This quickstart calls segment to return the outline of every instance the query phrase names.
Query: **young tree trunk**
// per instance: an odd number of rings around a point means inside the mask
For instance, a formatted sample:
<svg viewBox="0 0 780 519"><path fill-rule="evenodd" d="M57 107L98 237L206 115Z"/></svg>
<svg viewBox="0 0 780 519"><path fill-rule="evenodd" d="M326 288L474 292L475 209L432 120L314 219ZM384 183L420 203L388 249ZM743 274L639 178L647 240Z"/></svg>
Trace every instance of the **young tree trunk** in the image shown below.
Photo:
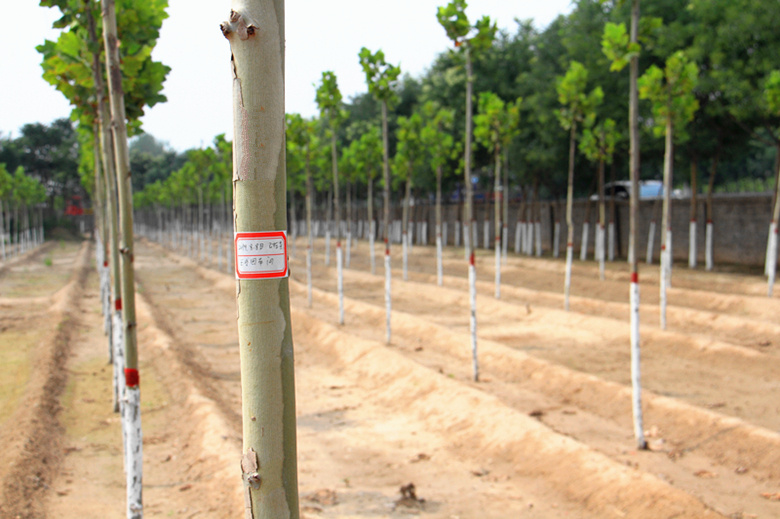
<svg viewBox="0 0 780 519"><path fill-rule="evenodd" d="M640 331L639 310L640 300L638 262L636 253L639 198L639 170L640 160L638 113L638 55L633 55L630 61L629 125L630 131L630 179L631 185L629 235L629 251L631 276L630 285L630 334L631 356L632 406L634 422L634 431L637 448L643 450L648 447L644 436L641 399L640 338ZM639 9L639 0L632 0L631 24L630 37L632 43L636 43L638 39Z"/></svg>
<svg viewBox="0 0 780 519"><path fill-rule="evenodd" d="M502 184L501 179L501 168L500 151L497 146L494 154L495 168L494 191L494 238L495 260L495 297L500 299L501 267L501 230L502 226L501 215L502 210L501 195Z"/></svg>
<svg viewBox="0 0 780 519"><path fill-rule="evenodd" d="M589 198L585 200L585 213L583 223L583 227L581 243L580 256L580 261L585 261L587 258L588 249L589 233L589 225L591 209L591 204Z"/></svg>
<svg viewBox="0 0 780 519"><path fill-rule="evenodd" d="M125 379L124 406L124 417L126 425L126 435L127 515L129 519L139 519L143 517L142 493L142 455L140 393L136 332L135 296L133 263L134 255L133 233L132 190L130 175L125 111L114 0L106 0L103 5L104 44L106 51L106 63L111 111L111 127L113 131L116 166L117 187L121 241L119 247L121 266L122 317L124 326Z"/></svg>
<svg viewBox="0 0 780 519"><path fill-rule="evenodd" d="M767 264L768 270L768 296L772 298L773 292L773 286L775 281L777 268L778 244L778 224L780 221L780 141L776 145L777 156L775 163L775 194L772 221L770 227Z"/></svg>
<svg viewBox="0 0 780 519"><path fill-rule="evenodd" d="M408 260L409 236L409 209L411 186L411 167L405 183L405 188L402 211L402 254L403 276L404 281L408 281Z"/></svg>
<svg viewBox="0 0 780 519"><path fill-rule="evenodd" d="M436 226L436 244L437 266L437 284L442 287L443 284L443 275L442 256L443 252L442 235L442 219L441 196L442 166L438 164L436 171L436 206L435 210Z"/></svg>
<svg viewBox="0 0 780 519"><path fill-rule="evenodd" d="M313 182L310 167L310 160L307 153L305 172L306 178L306 218L307 240L306 266L307 286L307 301L310 309L312 306L312 264L313 242L312 215Z"/></svg>
<svg viewBox="0 0 780 519"><path fill-rule="evenodd" d="M573 254L573 235L574 231L572 214L573 206L573 194L574 164L576 145L576 122L572 124L570 132L569 162L567 192L566 220L567 226L567 240L564 297L565 295L564 306L565 310L569 312L570 306L570 294Z"/></svg>
<svg viewBox="0 0 780 519"><path fill-rule="evenodd" d="M691 168L690 172L691 180L690 220L689 225L689 268L696 268L697 264L697 242L696 238L697 234L697 192L698 188L697 183L697 173L698 167L697 158L694 154L691 161Z"/></svg>
<svg viewBox="0 0 780 519"><path fill-rule="evenodd" d="M667 121L664 166L663 191L662 230L661 260L660 265L660 325L662 330L667 329L667 287L670 281L671 269L671 239L672 235L671 226L671 192L673 168L673 128L671 116Z"/></svg>
<svg viewBox="0 0 780 519"><path fill-rule="evenodd" d="M368 181L367 200L368 233L371 271L372 274L376 274L375 255L374 245L375 237L375 225L373 211L373 176L369 175Z"/></svg>
<svg viewBox="0 0 780 519"><path fill-rule="evenodd" d="M598 186L599 208L599 221L597 239L597 258L599 262L600 280L605 280L605 260L606 256L605 245L605 234L606 212L604 193L605 175L605 164L603 159L599 161L598 172Z"/></svg>
<svg viewBox="0 0 780 519"><path fill-rule="evenodd" d="M237 279L238 327L242 386L243 446L241 465L247 518L299 518L296 455L296 429L293 346L291 331L288 277L285 269L284 276L265 279ZM286 185L284 107L284 0L233 0L230 21L222 23L222 30L229 41L232 55L234 123L234 217L237 238L241 233L286 231Z"/></svg>
<svg viewBox="0 0 780 519"><path fill-rule="evenodd" d="M715 178L719 161L720 149L720 138L718 142L717 150L712 162L710 170L706 203L706 229L705 252L705 267L707 271L711 271L714 267L713 254L714 227L713 216L713 198Z"/></svg>
<svg viewBox="0 0 780 519"><path fill-rule="evenodd" d="M509 198L510 200L508 175L509 171L508 166L508 151L505 147L503 156L504 164L502 200L503 207L502 230L502 260L504 264L506 264L508 253L508 231L509 209Z"/></svg>
<svg viewBox="0 0 780 519"><path fill-rule="evenodd" d="M466 125L464 166L464 172L466 188L466 209L464 217L464 244L469 263L470 316L470 325L474 382L478 380L479 371L478 367L477 346L476 293L476 274L473 247L476 241L469 231L469 226L473 227L473 198L471 180L471 153L472 131L472 106L473 84L472 63L469 49L466 48Z"/></svg>
<svg viewBox="0 0 780 519"><path fill-rule="evenodd" d="M388 133L387 112L387 102L382 100L382 126L383 148L383 178L384 184L383 195L384 199L383 214L384 239L385 243L384 268L385 272L385 296L386 318L386 343L391 344L391 311L392 307L391 290L391 284L392 278L390 256L390 241L389 237L390 227L390 186L389 163Z"/></svg>
<svg viewBox="0 0 780 519"><path fill-rule="evenodd" d="M337 268L337 289L339 309L339 324L344 325L343 288L343 253L341 245L341 222L340 197L337 156L336 132L336 128L333 126L331 136L331 154L333 182L333 196L336 244Z"/></svg>

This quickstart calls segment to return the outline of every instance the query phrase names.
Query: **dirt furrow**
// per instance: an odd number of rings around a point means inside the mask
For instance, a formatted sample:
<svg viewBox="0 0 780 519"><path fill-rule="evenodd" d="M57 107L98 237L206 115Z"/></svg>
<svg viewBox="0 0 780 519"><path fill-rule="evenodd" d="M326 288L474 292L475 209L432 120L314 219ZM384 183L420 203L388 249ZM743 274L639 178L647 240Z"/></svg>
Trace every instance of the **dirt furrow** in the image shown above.
<svg viewBox="0 0 780 519"><path fill-rule="evenodd" d="M52 246L40 248L24 260L14 263L0 282L0 292L5 297L26 297L49 294L49 304L43 307L33 304L10 305L3 309L3 319L17 319L39 333L8 337L6 326L3 327L3 340L21 338L20 343L3 345L3 354L22 354L15 361L2 366L4 383L7 377L20 385L10 392L3 391L1 400L6 411L0 432L0 442L3 446L0 456L0 516L24 519L44 517L42 509L42 498L55 480L62 455L59 398L68 379L65 366L72 339L76 332L79 300L89 268L90 250L89 244L85 242L80 247L75 244L63 244L56 249ZM37 259L50 250L56 250L56 260L39 266Z"/></svg>

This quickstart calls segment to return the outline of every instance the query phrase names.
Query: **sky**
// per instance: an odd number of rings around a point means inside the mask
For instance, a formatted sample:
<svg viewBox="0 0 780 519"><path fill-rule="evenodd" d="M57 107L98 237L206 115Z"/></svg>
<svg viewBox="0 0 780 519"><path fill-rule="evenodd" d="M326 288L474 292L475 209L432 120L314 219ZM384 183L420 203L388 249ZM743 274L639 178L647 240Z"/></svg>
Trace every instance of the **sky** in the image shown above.
<svg viewBox="0 0 780 519"><path fill-rule="evenodd" d="M358 53L363 45L373 51L382 49L388 62L400 65L403 72L419 78L439 54L451 45L435 16L437 6L447 4L445 0L286 0L286 112L316 116L315 89L324 70L335 71L344 100L366 91L365 77L358 63ZM232 98L229 44L219 31L219 24L227 18L230 8L229 0L169 0L168 18L164 22L153 58L172 67L163 90L169 101L147 110L142 120L144 130L178 151L210 145L215 135L225 133L232 139ZM40 56L34 48L46 39L56 39L58 32L50 27L58 17L59 10L40 7L36 0L3 0L0 6L0 136L17 136L22 125L34 122L47 123L70 114L70 107L64 97L41 78ZM515 19L533 19L537 29L544 29L557 15L571 12L571 0L470 0L466 13L471 21L488 14L500 28L515 32Z"/></svg>

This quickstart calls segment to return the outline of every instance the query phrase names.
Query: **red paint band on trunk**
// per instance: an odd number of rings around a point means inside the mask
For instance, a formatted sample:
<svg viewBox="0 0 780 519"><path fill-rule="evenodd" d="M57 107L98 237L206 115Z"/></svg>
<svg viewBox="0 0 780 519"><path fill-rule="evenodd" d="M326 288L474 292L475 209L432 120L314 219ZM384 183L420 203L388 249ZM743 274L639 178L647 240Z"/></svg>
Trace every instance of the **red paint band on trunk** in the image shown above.
<svg viewBox="0 0 780 519"><path fill-rule="evenodd" d="M712 219L708 219L707 222L707 224L712 224L713 222L713 220Z"/></svg>
<svg viewBox="0 0 780 519"><path fill-rule="evenodd" d="M475 265L475 259L474 252L471 252L470 259L470 265L473 266Z"/></svg>
<svg viewBox="0 0 780 519"><path fill-rule="evenodd" d="M108 261L104 261L103 263L103 267L106 268L108 267Z"/></svg>
<svg viewBox="0 0 780 519"><path fill-rule="evenodd" d="M639 277L637 272L635 272L631 274L631 283L639 283Z"/></svg>
<svg viewBox="0 0 780 519"><path fill-rule="evenodd" d="M123 371L125 372L126 387L138 387L140 382L140 376L138 370L134 369L127 368Z"/></svg>
<svg viewBox="0 0 780 519"><path fill-rule="evenodd" d="M122 300L121 298L117 298L115 301L115 310L117 311L121 311L122 309Z"/></svg>
<svg viewBox="0 0 780 519"><path fill-rule="evenodd" d="M337 248L341 248L341 242L339 241L337 241Z"/></svg>
<svg viewBox="0 0 780 519"><path fill-rule="evenodd" d="M573 247L573 243L569 242L567 243L567 247Z"/></svg>

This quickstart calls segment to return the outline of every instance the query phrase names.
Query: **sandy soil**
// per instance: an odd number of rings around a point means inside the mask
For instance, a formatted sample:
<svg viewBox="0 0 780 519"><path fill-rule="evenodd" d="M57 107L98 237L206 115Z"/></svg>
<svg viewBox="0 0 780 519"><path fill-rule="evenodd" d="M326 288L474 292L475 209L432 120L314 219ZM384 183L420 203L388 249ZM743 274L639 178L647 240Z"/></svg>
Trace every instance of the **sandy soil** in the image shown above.
<svg viewBox="0 0 780 519"><path fill-rule="evenodd" d="M325 266L322 239L315 244L313 306L307 307L302 239L290 267L295 348L301 509L304 517L405 517L411 514L434 518L577 517L780 517L780 399L780 298L767 299L764 278L730 272L706 273L679 266L674 270L667 331L658 329L657 266L642 268L642 338L645 429L651 449L637 452L632 434L628 364L628 273L625 263L610 264L603 282L593 262L575 262L571 312L563 311L563 261L511 256L502 275L502 298L494 299L492 252L481 250L478 259L478 319L481 382L472 383L464 259L461 250L446 250L444 287L437 287L432 247L413 247L408 281L402 281L400 247L393 248L393 341L385 345L382 267L371 275L366 242L358 243L345 276L346 324L338 327L334 264ZM124 518L124 490L118 418L111 410L110 374L92 248L83 243L48 244L0 269L0 441L9 446L0 453L0 517ZM142 240L136 252L144 434L144 498L146 517L235 517L240 507L240 390L233 278L212 262L197 262ZM400 487L413 482L419 500L401 500Z"/></svg>

